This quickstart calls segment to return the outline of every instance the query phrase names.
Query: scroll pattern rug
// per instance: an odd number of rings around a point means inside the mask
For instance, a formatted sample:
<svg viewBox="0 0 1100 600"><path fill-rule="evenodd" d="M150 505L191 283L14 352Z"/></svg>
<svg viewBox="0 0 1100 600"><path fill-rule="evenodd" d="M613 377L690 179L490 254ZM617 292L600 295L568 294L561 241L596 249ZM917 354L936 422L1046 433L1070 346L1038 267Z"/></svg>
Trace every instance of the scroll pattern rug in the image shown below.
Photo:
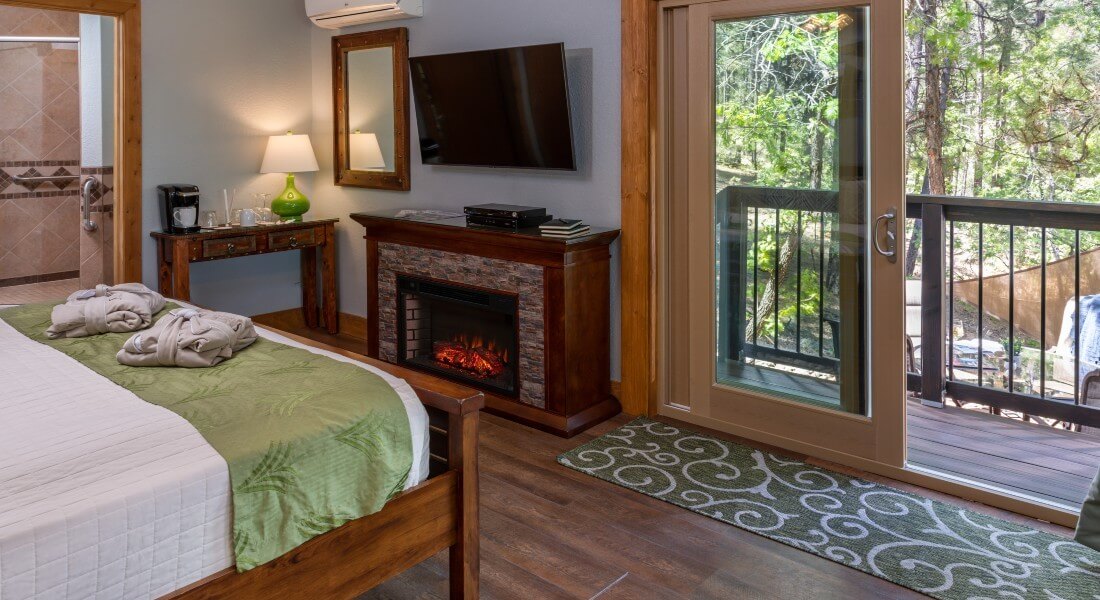
<svg viewBox="0 0 1100 600"><path fill-rule="evenodd" d="M558 457L559 464L733 525L923 593L941 599L1032 599L1055 600L1100 599L1100 553L1061 537L886 486L814 467L805 463L642 418Z"/></svg>

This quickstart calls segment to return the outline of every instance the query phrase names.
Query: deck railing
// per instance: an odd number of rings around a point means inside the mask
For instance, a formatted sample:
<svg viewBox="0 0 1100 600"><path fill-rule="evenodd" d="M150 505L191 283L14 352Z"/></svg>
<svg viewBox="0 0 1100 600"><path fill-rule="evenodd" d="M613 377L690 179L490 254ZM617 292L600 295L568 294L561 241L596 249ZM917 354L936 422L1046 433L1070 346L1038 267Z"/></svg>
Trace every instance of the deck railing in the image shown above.
<svg viewBox="0 0 1100 600"><path fill-rule="evenodd" d="M1100 207L1080 204L912 195L907 198L907 218L921 221L921 373L909 373L909 389L927 403L941 404L946 396L956 402L981 404L995 411L1007 411L1073 425L1100 427L1100 372L1082 364L1081 334L1085 321L1082 317L1082 257L1090 254L1094 247L1082 247L1082 238L1100 230ZM975 308L977 350L973 364L959 364L955 328L961 282L958 264L960 256L968 257L977 272L968 274L965 283L972 291L968 300ZM1048 275L1056 263L1061 273L1072 273L1067 289L1055 297L1072 304L1073 325L1070 346L1051 356L1051 308L1063 314L1063 306L1052 306L1050 287L1066 287L1064 275L1056 282ZM1028 349L1037 355L1037 386L1032 377L1020 382L1023 350L1018 322L1026 318L1037 325L1035 348ZM988 320L995 319L994 313L999 311L1007 322L1007 343L1003 355L992 355L985 346ZM986 270L988 260L987 239L996 234L1008 252L1000 251L1004 272L991 275ZM1020 300L1018 281L1024 274L1038 283L1036 307L1027 308ZM1059 361L1073 368L1060 391L1052 380ZM991 278L1003 280L996 300L1001 310L993 310L987 291ZM961 235L966 235L968 244L960 244ZM1059 330L1058 339L1069 336ZM1056 237L1060 245L1051 248Z"/></svg>
<svg viewBox="0 0 1100 600"><path fill-rule="evenodd" d="M1080 427L1100 427L1100 368L1093 372L1081 359L1082 257L1089 257L1084 279L1092 281L1092 250L1100 244L1100 207L1077 204L912 195L907 198L907 217L912 222L920 221L920 369L908 374L908 389L928 404L941 405L946 396L958 403L977 403L995 412L1006 411ZM754 359L785 364L826 375L838 374L839 336L836 284L831 265L839 251L838 194L826 191L731 186L719 191L717 205L725 249L720 302L735 317L720 341L734 360ZM1061 274L1072 272L1072 286L1055 299L1070 299L1076 319L1070 349L1053 358L1067 370L1072 364L1072 382L1052 380L1049 321L1064 310L1048 300L1049 272L1056 263ZM976 321L976 356L962 360L955 330L964 296L971 308L970 319ZM1018 301L1021 276L1039 285L1038 304ZM987 332L999 311L1007 322L1007 339L989 341ZM1038 355L1037 373L1022 373L1023 354ZM991 300L986 289L999 277L998 297ZM1001 253L997 272L986 264L994 253ZM1024 335L1018 322L1034 324L1033 336ZM963 264L973 266L976 273L961 274ZM990 345L1006 346L1006 352L990 352Z"/></svg>

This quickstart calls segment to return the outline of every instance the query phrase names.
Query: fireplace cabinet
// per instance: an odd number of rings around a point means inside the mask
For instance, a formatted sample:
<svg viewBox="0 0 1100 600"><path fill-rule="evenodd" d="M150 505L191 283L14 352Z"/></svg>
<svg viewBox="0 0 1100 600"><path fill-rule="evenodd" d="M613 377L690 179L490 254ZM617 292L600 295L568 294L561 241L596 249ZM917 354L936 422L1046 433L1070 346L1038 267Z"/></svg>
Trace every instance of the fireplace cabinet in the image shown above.
<svg viewBox="0 0 1100 600"><path fill-rule="evenodd" d="M366 228L368 295L368 354L372 357L451 379L485 392L487 411L568 438L620 412L619 401L610 392L610 244L619 236L618 230L594 229L590 236L566 241L541 237L537 231L510 232L466 227L463 219L423 221L395 218L395 212L352 214L352 218Z"/></svg>

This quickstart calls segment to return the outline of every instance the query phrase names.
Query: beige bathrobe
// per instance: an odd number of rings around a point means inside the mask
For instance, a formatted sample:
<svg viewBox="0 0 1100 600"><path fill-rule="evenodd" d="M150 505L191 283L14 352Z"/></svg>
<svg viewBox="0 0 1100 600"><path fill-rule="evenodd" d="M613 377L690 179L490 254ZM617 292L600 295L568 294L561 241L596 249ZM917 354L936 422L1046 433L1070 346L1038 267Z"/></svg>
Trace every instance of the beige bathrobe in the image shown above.
<svg viewBox="0 0 1100 600"><path fill-rule="evenodd" d="M172 367L201 368L215 366L251 344L258 338L251 319L233 314L212 311L188 309L177 309L164 316L150 329L136 334L129 339L116 357L122 365L141 367Z"/></svg>
<svg viewBox="0 0 1100 600"><path fill-rule="evenodd" d="M71 295L64 304L56 306L52 312L52 323L45 334L51 339L84 337L106 333L125 333L147 328L152 322L153 316L165 307L165 298L141 284L126 284L112 287L101 285L94 289L79 291Z"/></svg>

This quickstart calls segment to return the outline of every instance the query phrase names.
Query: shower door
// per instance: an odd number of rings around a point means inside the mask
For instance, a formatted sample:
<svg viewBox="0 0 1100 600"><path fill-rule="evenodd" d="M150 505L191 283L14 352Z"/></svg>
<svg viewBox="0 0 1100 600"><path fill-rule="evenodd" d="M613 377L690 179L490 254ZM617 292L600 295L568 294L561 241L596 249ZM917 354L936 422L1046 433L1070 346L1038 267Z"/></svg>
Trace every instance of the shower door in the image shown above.
<svg viewBox="0 0 1100 600"><path fill-rule="evenodd" d="M114 151L114 18L0 5L0 135L0 304L53 299L82 286L113 282L112 166Z"/></svg>

